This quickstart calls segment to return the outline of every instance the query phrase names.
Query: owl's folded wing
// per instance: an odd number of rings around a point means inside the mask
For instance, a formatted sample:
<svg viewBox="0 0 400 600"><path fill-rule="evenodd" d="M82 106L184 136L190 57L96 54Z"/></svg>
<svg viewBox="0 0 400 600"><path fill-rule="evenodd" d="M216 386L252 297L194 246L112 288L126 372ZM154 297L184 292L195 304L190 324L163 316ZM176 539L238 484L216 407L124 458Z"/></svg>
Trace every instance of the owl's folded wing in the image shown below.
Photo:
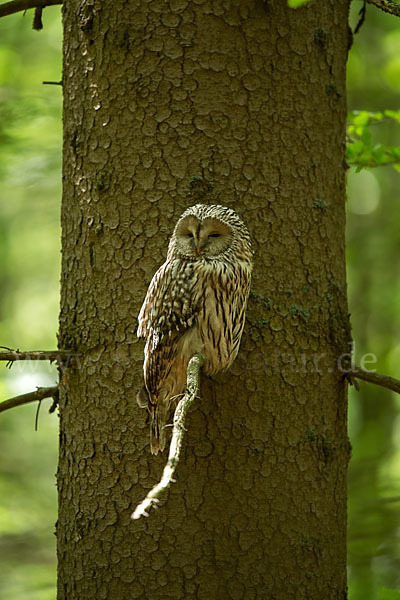
<svg viewBox="0 0 400 600"><path fill-rule="evenodd" d="M156 272L149 286L147 294L138 317L138 328L137 333L138 337L146 337L150 334L156 334L160 339L166 335L171 336L172 332L183 331L191 327L198 313L199 309L196 291L197 283L194 270L193 263L179 260L165 262Z"/></svg>

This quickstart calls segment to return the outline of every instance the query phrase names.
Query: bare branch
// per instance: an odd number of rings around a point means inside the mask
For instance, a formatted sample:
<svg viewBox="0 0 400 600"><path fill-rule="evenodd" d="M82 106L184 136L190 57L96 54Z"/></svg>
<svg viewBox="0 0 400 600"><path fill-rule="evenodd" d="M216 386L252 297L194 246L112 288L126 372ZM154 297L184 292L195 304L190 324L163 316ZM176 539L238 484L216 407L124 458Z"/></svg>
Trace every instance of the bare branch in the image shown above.
<svg viewBox="0 0 400 600"><path fill-rule="evenodd" d="M189 408L199 394L200 380L200 370L205 358L200 354L196 354L190 359L187 370L187 388L183 397L179 402L174 413L173 426L173 430L168 459L160 481L147 495L145 499L137 506L131 517L134 520L144 517L150 516L147 511L153 506L159 502L159 498L166 489L174 482L173 475L179 463L179 459L185 430L184 424L186 415Z"/></svg>
<svg viewBox="0 0 400 600"><path fill-rule="evenodd" d="M12 408L36 401L40 401L46 398L54 397L55 401L58 393L58 385L53 387L38 387L36 391L14 397L0 403L0 412L2 412Z"/></svg>
<svg viewBox="0 0 400 600"><path fill-rule="evenodd" d="M393 377L365 370L359 367L353 367L351 371L348 374L349 378L357 378L389 389L395 392L400 394L400 380L393 378Z"/></svg>
<svg viewBox="0 0 400 600"><path fill-rule="evenodd" d="M0 361L7 361L7 363L11 364L15 361L35 361L39 360L46 361L56 361L59 363L63 363L64 366L69 364L72 359L81 355L66 350L44 351L35 351L25 352L15 351L8 349L5 351L0 351Z"/></svg>
<svg viewBox="0 0 400 600"><path fill-rule="evenodd" d="M400 4L396 3L391 0L365 0L366 2L375 6L383 11L398 17L400 17Z"/></svg>
<svg viewBox="0 0 400 600"><path fill-rule="evenodd" d="M58 5L63 4L62 0L12 0L12 1L0 4L0 17L6 16L18 12L25 11L32 8L43 8L47 6Z"/></svg>

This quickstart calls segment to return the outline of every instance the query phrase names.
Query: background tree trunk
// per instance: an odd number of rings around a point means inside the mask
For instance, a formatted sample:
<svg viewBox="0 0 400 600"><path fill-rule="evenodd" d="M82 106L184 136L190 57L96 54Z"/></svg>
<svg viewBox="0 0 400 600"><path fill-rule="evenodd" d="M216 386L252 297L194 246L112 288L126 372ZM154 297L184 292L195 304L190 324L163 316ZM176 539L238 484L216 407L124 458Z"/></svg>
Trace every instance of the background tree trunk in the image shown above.
<svg viewBox="0 0 400 600"><path fill-rule="evenodd" d="M153 1L70 0L64 4L64 168L62 296L59 346L83 353L79 368L69 370L62 382L58 524L59 600L176 599L345 599L346 470L348 455L345 383L335 363L348 350L349 332L346 298L344 247L344 181L345 67L348 45L348 0L316 2L294 12L284 2L187 0ZM150 455L145 413L136 407L135 394L141 383L143 344L135 339L136 318L152 274L163 261L174 223L185 207L198 201L233 205L249 226L256 250L254 281L242 349L230 372L211 381L203 377L202 396L189 415L182 462L177 471L177 480L161 507L147 520L130 522L131 511L158 479L166 457Z"/></svg>

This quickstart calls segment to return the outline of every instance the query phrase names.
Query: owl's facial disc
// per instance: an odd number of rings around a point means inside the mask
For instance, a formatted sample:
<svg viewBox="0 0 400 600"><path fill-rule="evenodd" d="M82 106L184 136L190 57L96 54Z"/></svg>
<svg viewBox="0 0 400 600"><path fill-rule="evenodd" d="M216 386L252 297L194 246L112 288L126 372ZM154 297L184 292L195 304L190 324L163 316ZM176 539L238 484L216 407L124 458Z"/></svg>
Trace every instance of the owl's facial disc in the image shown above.
<svg viewBox="0 0 400 600"><path fill-rule="evenodd" d="M176 231L176 243L178 252L184 256L193 258L212 257L217 256L226 250L232 239L232 231L229 226L214 218L208 218L201 221L194 216L190 215L182 220L179 224Z"/></svg>
<svg viewBox="0 0 400 600"><path fill-rule="evenodd" d="M232 231L228 224L223 223L217 219L209 218L202 221L199 229L198 240L198 247L201 254L212 257L217 256L225 251L232 241Z"/></svg>

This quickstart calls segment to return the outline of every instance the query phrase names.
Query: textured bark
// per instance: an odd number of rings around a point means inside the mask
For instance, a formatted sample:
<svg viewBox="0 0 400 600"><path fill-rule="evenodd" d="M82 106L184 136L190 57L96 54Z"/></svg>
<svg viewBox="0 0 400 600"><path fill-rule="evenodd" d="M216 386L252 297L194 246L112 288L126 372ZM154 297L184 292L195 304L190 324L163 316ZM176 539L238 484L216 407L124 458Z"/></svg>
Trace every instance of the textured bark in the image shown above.
<svg viewBox="0 0 400 600"><path fill-rule="evenodd" d="M64 4L64 166L62 296L60 322L60 346L82 354L78 368L70 368L61 385L58 548L59 564L59 600L204 599L327 600L345 598L345 483L348 455L345 384L335 365L349 341L344 258L344 168L345 74L348 40L348 0L316 1L294 12L281 0L192 0L129 0L70 0ZM231 205L249 225L256 251L253 290L241 352L229 373L202 383L202 397L187 417L187 433L175 484L150 519L131 522L131 511L158 480L167 457L150 455L146 417L133 400L142 380L143 343L136 340L136 318L152 274L165 258L169 235L179 214L196 200Z"/></svg>

